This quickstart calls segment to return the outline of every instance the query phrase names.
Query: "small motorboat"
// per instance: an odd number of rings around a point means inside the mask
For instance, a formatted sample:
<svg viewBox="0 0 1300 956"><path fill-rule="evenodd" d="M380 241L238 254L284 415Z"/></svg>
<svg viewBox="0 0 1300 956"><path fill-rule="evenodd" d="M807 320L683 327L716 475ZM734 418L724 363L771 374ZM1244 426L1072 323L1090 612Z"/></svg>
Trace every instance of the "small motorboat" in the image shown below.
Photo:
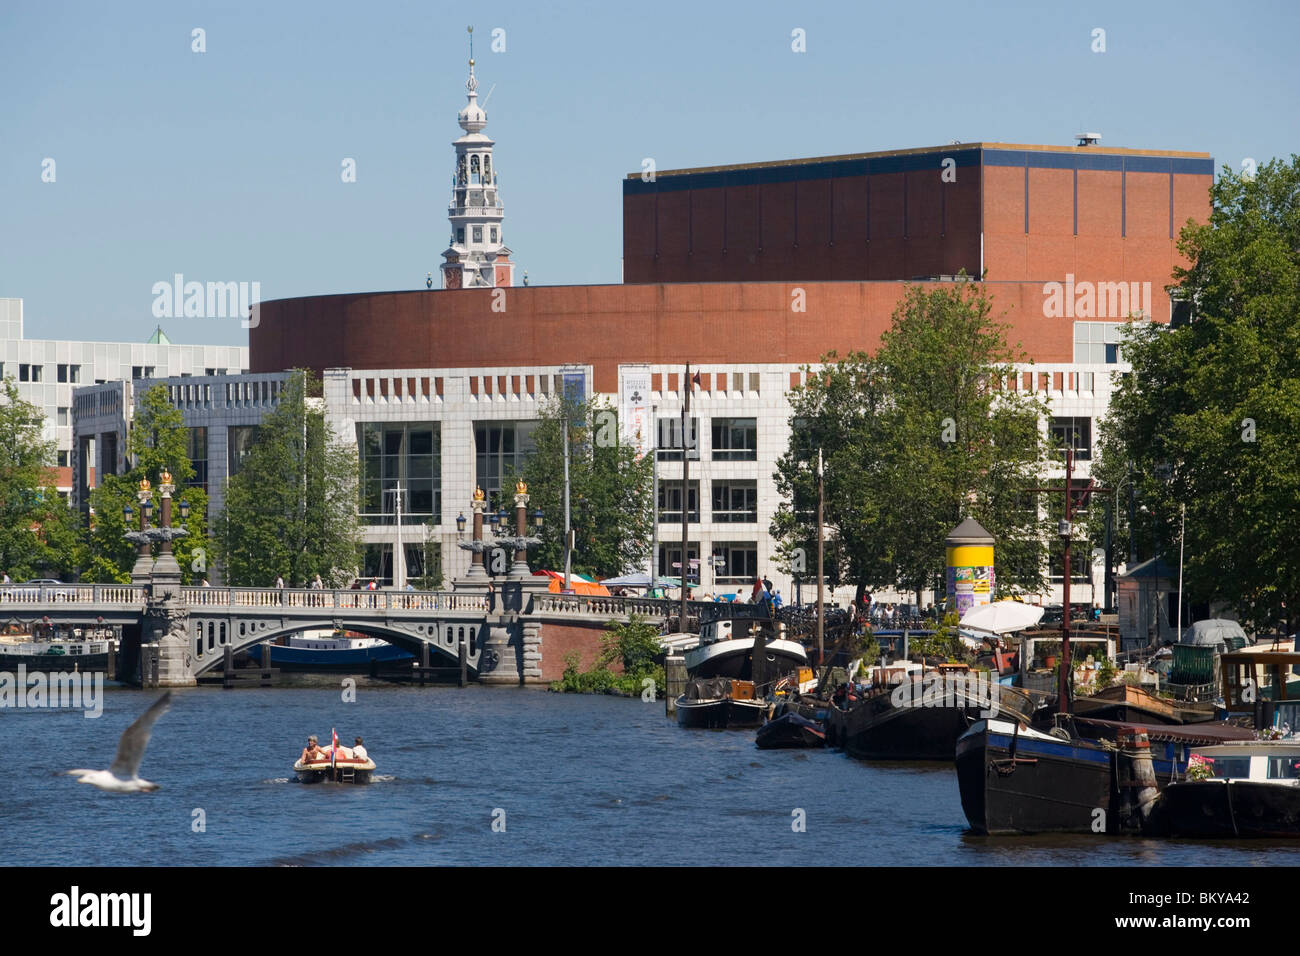
<svg viewBox="0 0 1300 956"><path fill-rule="evenodd" d="M692 728L726 729L761 726L769 705L765 700L755 700L753 682L725 678L689 680L684 694L678 697L675 704L677 720L680 726Z"/></svg>
<svg viewBox="0 0 1300 956"><path fill-rule="evenodd" d="M761 726L756 735L756 746L761 749L800 748L825 747L825 731L821 724L792 711L789 711Z"/></svg>
<svg viewBox="0 0 1300 956"><path fill-rule="evenodd" d="M356 784L367 784L371 782L373 772L376 768L375 764L368 756L363 758L354 755L352 748L339 747L336 755L332 757L327 753L319 759L304 763L301 758L296 761L293 768L300 782L305 784L325 782Z"/></svg>

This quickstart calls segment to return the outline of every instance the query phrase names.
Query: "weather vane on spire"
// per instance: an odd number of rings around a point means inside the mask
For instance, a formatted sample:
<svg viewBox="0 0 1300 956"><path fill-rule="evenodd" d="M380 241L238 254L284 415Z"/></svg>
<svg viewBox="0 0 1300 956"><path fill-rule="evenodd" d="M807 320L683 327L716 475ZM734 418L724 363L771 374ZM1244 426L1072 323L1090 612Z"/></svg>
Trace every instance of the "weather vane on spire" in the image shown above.
<svg viewBox="0 0 1300 956"><path fill-rule="evenodd" d="M474 67L475 63L473 55L473 25L467 27L467 31L469 35L470 56L469 60L470 76L466 86L472 94L476 90L477 84L474 74Z"/></svg>

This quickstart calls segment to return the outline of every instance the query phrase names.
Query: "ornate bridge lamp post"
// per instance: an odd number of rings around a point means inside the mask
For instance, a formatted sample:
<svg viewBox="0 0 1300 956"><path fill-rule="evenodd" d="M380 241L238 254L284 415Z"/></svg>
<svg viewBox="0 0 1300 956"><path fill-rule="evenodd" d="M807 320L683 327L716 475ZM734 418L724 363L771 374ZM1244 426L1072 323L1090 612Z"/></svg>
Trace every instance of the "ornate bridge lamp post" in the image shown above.
<svg viewBox="0 0 1300 956"><path fill-rule="evenodd" d="M525 482L521 480L517 482L514 499L515 507L515 533L512 537L505 534L507 524L504 509L502 511L502 533L501 542L514 548L514 558L509 575L511 579L526 580L533 576L527 561L527 547L541 544L540 537L528 534L528 516L527 507L530 499ZM534 512L535 529L540 533L543 521L543 512L539 509Z"/></svg>
<svg viewBox="0 0 1300 956"><path fill-rule="evenodd" d="M138 496L141 508L141 531L127 533L126 538L141 545L133 577L136 583L148 582L150 586L142 623L140 669L141 684L145 686L193 686L195 682L189 645L189 610L180 600L180 568L172 552L172 540L187 533L187 528L171 528L171 495L175 490L171 474L164 469L158 489L162 496L161 527L149 528L147 522L153 508L149 481L141 480ZM153 542L162 543L157 562L146 564ZM188 515L188 502L181 501L180 505L182 518ZM123 510L129 521L129 506Z"/></svg>
<svg viewBox="0 0 1300 956"><path fill-rule="evenodd" d="M160 476L161 482L158 489L162 497L161 516L161 527L153 531L161 543L160 553L154 565L153 574L154 597L158 598L176 595L180 586L181 570L173 554L172 539L188 534L185 527L173 528L171 524L172 510L172 494L175 490L171 474L165 469ZM183 517L187 517L189 509L187 502L181 501L180 506Z"/></svg>
<svg viewBox="0 0 1300 956"><path fill-rule="evenodd" d="M483 564L484 560L483 555L488 546L484 545L483 535L484 512L487 506L486 497L482 489L476 487L471 503L472 519L472 532L471 541L458 541L458 547L472 552L471 564L465 578L452 584L454 588L457 582L466 587L486 588L489 583L489 579ZM458 533L462 533L464 526L463 515L457 518Z"/></svg>
<svg viewBox="0 0 1300 956"><path fill-rule="evenodd" d="M149 520L152 516L153 509L151 485L147 478L142 478L139 484L137 499L140 506L139 532L128 532L126 536L129 540L136 541L139 545L137 559L131 574L132 583L138 585L147 584L153 569L153 560L151 550L152 540L149 536ZM128 503L123 509L125 524L129 528L134 514L133 510Z"/></svg>

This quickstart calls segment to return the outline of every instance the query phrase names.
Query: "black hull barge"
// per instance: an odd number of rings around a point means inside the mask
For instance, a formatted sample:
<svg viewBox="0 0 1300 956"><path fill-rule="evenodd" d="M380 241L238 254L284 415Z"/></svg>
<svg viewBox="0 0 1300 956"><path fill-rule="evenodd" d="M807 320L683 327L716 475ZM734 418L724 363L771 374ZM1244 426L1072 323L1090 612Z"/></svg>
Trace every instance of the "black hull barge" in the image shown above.
<svg viewBox="0 0 1300 956"><path fill-rule="evenodd" d="M901 683L891 684L887 679L878 681L879 686L861 698L833 701L827 713L827 741L857 759L953 761L958 738L977 720L988 717L1027 722L1037 706L1032 698L1019 689L987 682L970 683L977 675L935 669L922 676L908 675ZM877 668L877 678L889 669Z"/></svg>

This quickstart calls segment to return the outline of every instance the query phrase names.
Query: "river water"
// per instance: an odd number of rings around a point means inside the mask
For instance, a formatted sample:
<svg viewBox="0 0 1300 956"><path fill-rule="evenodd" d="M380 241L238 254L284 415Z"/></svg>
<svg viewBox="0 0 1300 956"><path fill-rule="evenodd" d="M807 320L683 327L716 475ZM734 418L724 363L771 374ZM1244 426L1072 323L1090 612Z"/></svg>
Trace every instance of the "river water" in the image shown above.
<svg viewBox="0 0 1300 956"><path fill-rule="evenodd" d="M834 751L758 751L751 731L686 731L664 717L663 703L599 696L559 695L532 689L412 688L359 682L355 702L344 702L339 682L321 678L314 686L223 691L212 687L180 691L156 727L140 773L162 787L152 794L106 794L60 773L74 767L104 768L111 762L120 733L158 694L109 687L100 719L86 719L79 710L0 709L8 768L0 777L0 826L8 865L298 865L552 864L969 865L1236 865L1300 863L1300 845L1146 840L1102 837L980 838L967 833L952 766L861 763ZM309 732L327 742L332 726L346 744L360 733L378 767L376 783L367 787L297 784L290 769Z"/></svg>

